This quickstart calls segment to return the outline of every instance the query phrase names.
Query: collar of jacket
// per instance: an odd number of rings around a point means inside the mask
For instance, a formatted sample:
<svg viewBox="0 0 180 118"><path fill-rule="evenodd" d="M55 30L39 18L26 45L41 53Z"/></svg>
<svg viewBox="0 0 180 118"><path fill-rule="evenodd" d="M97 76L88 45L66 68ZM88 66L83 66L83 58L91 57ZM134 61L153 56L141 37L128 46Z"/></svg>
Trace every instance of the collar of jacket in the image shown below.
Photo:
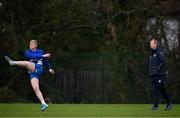
<svg viewBox="0 0 180 118"><path fill-rule="evenodd" d="M154 49L150 49L152 50L152 54L155 54L159 48L158 47Z"/></svg>

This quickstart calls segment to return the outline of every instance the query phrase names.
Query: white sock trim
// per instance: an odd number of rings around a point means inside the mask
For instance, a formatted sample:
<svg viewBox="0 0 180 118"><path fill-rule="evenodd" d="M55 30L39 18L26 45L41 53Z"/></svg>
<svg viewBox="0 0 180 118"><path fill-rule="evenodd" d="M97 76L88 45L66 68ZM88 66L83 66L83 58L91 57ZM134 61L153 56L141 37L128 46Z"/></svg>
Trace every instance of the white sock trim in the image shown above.
<svg viewBox="0 0 180 118"><path fill-rule="evenodd" d="M44 100L40 102L43 104L46 104Z"/></svg>

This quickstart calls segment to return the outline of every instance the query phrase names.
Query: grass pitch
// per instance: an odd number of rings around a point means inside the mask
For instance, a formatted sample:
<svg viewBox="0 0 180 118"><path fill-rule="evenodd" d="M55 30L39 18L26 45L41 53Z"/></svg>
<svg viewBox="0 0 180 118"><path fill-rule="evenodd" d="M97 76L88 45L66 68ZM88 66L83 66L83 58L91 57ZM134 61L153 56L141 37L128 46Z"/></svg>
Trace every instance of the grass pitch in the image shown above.
<svg viewBox="0 0 180 118"><path fill-rule="evenodd" d="M179 104L173 105L173 109L168 111L164 110L164 105L160 105L160 109L156 111L154 111L150 110L151 106L150 104L49 104L48 110L44 111L45 112L40 111L41 105L39 104L0 104L0 117L180 117L180 106Z"/></svg>

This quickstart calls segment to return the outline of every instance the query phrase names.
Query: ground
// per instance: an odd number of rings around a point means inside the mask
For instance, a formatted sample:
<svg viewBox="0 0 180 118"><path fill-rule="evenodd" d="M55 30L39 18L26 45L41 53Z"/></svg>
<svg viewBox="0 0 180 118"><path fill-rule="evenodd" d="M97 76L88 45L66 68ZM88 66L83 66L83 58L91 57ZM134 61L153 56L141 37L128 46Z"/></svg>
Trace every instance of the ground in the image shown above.
<svg viewBox="0 0 180 118"><path fill-rule="evenodd" d="M49 104L49 108L46 111L42 112L40 111L41 105L39 104L0 104L0 117L180 117L180 104L173 105L173 109L168 111L164 110L164 105L160 105L160 110L156 111L154 111L150 110L151 106L150 104Z"/></svg>

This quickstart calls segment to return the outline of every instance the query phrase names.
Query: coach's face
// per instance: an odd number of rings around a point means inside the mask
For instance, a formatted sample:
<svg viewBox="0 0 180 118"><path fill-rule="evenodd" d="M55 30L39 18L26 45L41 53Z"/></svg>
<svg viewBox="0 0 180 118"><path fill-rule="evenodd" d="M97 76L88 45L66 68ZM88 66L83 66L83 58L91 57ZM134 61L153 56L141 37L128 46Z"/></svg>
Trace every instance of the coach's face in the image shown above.
<svg viewBox="0 0 180 118"><path fill-rule="evenodd" d="M150 48L152 49L156 49L157 47L157 43L153 40L151 40L150 43Z"/></svg>
<svg viewBox="0 0 180 118"><path fill-rule="evenodd" d="M37 43L34 41L30 41L30 49L32 50L36 50L37 46Z"/></svg>

